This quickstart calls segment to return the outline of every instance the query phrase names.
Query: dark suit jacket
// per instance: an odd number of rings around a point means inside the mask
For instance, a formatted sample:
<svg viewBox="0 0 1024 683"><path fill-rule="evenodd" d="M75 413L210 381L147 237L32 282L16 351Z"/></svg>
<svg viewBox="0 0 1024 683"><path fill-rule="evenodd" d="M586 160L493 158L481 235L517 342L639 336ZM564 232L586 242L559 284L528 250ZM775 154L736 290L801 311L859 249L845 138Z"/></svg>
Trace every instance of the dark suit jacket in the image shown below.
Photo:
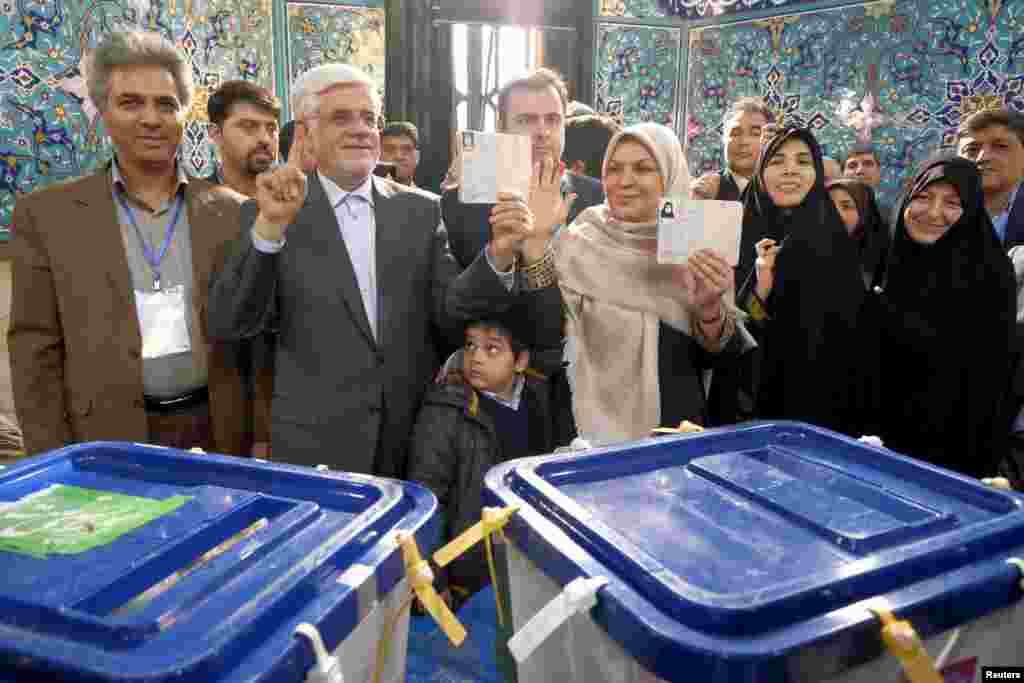
<svg viewBox="0 0 1024 683"><path fill-rule="evenodd" d="M1006 234L1005 247L1007 250L1017 246L1024 245L1024 183L1018 191L1008 219Z"/></svg>
<svg viewBox="0 0 1024 683"><path fill-rule="evenodd" d="M458 263L463 267L467 267L474 260L491 238L491 228L489 220L493 204L463 204L458 199L458 188L444 191L441 197L443 215L452 251ZM605 197L602 184L592 177L566 173L563 177L563 189L566 194L577 193L577 198L571 207L567 219L568 223L572 223L578 214L588 207L602 203Z"/></svg>
<svg viewBox="0 0 1024 683"><path fill-rule="evenodd" d="M270 443L270 409L273 392L273 361L276 339L274 330L268 330L264 333L248 340L240 341L237 345L239 368L246 384L246 394L252 405L252 414L247 417L248 428L253 432L254 441L258 443ZM218 167L203 179L215 185L224 185ZM234 232L232 237L238 236Z"/></svg>
<svg viewBox="0 0 1024 683"><path fill-rule="evenodd" d="M286 243L280 254L263 254L254 248L250 231L257 211L254 201L243 207L242 230L231 256L212 284L209 322L212 335L225 341L256 336L276 319L278 329L272 414L272 459L302 465L325 464L335 469L400 477L404 475L408 442L421 398L437 367L437 353L431 329L438 326L449 341L459 338L464 322L489 310L509 306L514 298L482 256L463 275L449 252L444 231L429 229L440 224L440 206L428 193L373 176L379 329L379 340L373 337L352 265L333 210L316 175L310 175L306 203L286 234Z"/></svg>
<svg viewBox="0 0 1024 683"><path fill-rule="evenodd" d="M37 453L81 441L103 440L148 441L148 431L143 399L140 329L125 249L118 222L109 167L69 183L49 187L19 199L13 215L11 250L13 281L11 321L8 335L16 409L24 435L26 453ZM246 431L244 417L251 408L246 401L234 345L206 342L205 313L210 277L235 235L243 196L200 179L191 179L184 192L190 225L193 269L193 328L200 338L193 342L207 346L213 440L216 451L239 455L251 453L251 433Z"/></svg>
<svg viewBox="0 0 1024 683"><path fill-rule="evenodd" d="M718 191L715 199L723 201L742 201L743 195L731 171L727 169L719 171L720 180Z"/></svg>

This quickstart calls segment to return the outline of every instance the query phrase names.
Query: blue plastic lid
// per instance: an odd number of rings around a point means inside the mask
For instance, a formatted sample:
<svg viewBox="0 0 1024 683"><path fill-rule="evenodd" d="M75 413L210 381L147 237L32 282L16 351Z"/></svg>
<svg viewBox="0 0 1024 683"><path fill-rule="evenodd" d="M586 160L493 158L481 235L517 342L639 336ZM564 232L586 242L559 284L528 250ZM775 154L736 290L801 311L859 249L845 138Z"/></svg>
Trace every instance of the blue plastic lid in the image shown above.
<svg viewBox="0 0 1024 683"><path fill-rule="evenodd" d="M979 482L805 424L756 423L733 429L654 439L579 455L525 459L497 467L487 477L488 504L522 506L509 530L519 548L548 574L564 583L579 575L603 575L613 580L600 594L606 605L596 610L607 627L659 674L678 670L678 658L700 652L715 673L737 666L736 675L762 675L782 653L835 632L839 625L871 620L868 613L840 622L825 616L861 601L887 595L890 606L901 603L899 591L932 578L942 584L929 599L938 604L949 595L970 595L958 571L988 563L991 580L1007 589L975 602L958 616L989 611L1019 597L1019 589L1009 589L1017 571L1004 564L1011 551L1024 546L1024 497L983 486ZM953 610L928 616L924 631L949 623ZM657 664L673 653L675 665L660 671Z"/></svg>
<svg viewBox="0 0 1024 683"><path fill-rule="evenodd" d="M58 484L161 500L180 495L191 498L180 507L106 544L77 554L51 554L44 558L0 550L0 679L91 681L303 681L313 661L309 646L291 635L298 622L316 625L331 650L355 628L375 600L386 595L405 574L393 532L415 533L425 554L436 539L436 498L415 484L344 473L323 473L310 469L209 454L192 454L158 447L106 442L73 446L20 463L0 473L0 507ZM131 602L168 577L191 566L178 580L140 604ZM227 545L228 549L202 561L211 550ZM224 544L242 533L245 539L233 544Z"/></svg>

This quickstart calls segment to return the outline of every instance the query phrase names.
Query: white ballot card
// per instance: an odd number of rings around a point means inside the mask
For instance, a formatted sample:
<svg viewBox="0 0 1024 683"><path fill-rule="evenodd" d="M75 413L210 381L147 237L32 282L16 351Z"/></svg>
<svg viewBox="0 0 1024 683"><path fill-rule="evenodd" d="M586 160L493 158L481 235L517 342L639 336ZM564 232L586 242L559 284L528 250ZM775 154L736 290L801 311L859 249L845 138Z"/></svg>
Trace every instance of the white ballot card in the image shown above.
<svg viewBox="0 0 1024 683"><path fill-rule="evenodd" d="M701 249L712 249L722 256L733 267L738 264L743 208L740 202L712 200L692 200L687 197L669 195L663 203L659 219L657 257L659 263L685 263L692 254Z"/></svg>
<svg viewBox="0 0 1024 683"><path fill-rule="evenodd" d="M461 136L461 172L459 192L459 201L469 204L496 203L498 191L519 191L525 199L529 197L531 170L531 139L525 136L473 131L462 131Z"/></svg>

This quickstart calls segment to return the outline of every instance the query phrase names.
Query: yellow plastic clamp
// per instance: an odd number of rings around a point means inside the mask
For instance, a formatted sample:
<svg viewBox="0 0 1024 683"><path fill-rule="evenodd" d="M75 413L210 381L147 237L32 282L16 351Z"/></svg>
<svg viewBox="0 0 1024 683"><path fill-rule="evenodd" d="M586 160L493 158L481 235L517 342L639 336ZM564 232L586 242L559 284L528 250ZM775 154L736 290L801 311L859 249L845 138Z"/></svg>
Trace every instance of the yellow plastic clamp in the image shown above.
<svg viewBox="0 0 1024 683"><path fill-rule="evenodd" d="M398 536L398 542L401 548L408 578L412 588L423 607L433 618L454 646L459 647L466 638L466 630L433 587L434 575L427 561L423 559L414 538L406 533Z"/></svg>
<svg viewBox="0 0 1024 683"><path fill-rule="evenodd" d="M943 678L938 672L932 660L915 630L909 621L897 620L889 609L871 607L870 611L876 615L882 623L882 637L887 649L899 660L909 683L943 683Z"/></svg>
<svg viewBox="0 0 1024 683"><path fill-rule="evenodd" d="M491 580L494 591L499 624L504 625L504 610L497 584L496 568L492 550L491 535L497 532L502 535L504 541L503 528L518 510L517 505L503 508L485 507L482 512L482 519L455 539L435 553L433 557L438 566L444 567L467 551L482 540L485 544L485 551Z"/></svg>

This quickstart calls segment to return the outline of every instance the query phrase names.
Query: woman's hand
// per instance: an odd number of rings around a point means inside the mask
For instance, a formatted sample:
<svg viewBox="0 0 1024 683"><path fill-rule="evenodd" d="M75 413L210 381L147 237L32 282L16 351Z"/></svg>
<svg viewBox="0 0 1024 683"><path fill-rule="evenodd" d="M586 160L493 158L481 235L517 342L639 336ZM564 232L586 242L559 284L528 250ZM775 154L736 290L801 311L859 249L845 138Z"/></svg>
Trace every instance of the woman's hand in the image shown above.
<svg viewBox="0 0 1024 683"><path fill-rule="evenodd" d="M773 289L775 260L780 247L774 240L765 238L755 243L755 250L757 257L755 262L756 278L756 294L763 302L767 299Z"/></svg>
<svg viewBox="0 0 1024 683"><path fill-rule="evenodd" d="M703 322L707 322L719 317L721 309L721 297L726 292L733 280L733 270L726 260L713 250L704 249L696 252L689 259L686 266L693 278L693 286L690 292L690 301Z"/></svg>

